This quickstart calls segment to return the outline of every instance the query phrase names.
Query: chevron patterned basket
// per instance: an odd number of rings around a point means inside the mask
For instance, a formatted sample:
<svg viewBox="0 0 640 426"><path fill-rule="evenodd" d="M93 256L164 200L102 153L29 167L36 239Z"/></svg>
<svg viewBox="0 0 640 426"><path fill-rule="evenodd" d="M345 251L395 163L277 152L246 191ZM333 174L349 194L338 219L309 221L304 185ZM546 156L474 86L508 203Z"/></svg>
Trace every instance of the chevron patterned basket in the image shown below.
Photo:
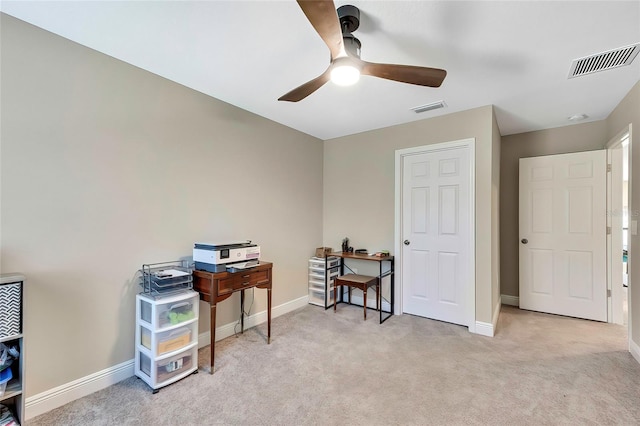
<svg viewBox="0 0 640 426"><path fill-rule="evenodd" d="M0 338L2 338L17 335L21 333L21 282L2 285L0 285Z"/></svg>

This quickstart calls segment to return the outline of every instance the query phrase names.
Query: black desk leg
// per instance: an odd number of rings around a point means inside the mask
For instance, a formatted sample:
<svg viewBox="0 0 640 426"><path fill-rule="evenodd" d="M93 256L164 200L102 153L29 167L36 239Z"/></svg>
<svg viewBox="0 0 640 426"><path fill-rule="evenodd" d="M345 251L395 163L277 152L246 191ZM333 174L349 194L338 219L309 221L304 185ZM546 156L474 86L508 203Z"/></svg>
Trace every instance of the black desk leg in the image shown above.
<svg viewBox="0 0 640 426"><path fill-rule="evenodd" d="M382 261L379 262L378 289L376 299L378 299L378 295L382 290L382 279L383 279L382 275L383 269L382 265ZM383 321L382 314L382 298L380 294L380 302L378 307L378 300L376 300L376 305L379 309L379 320L381 325Z"/></svg>
<svg viewBox="0 0 640 426"><path fill-rule="evenodd" d="M241 334L243 334L244 330L244 309L245 295L245 291L243 288L241 291Z"/></svg>

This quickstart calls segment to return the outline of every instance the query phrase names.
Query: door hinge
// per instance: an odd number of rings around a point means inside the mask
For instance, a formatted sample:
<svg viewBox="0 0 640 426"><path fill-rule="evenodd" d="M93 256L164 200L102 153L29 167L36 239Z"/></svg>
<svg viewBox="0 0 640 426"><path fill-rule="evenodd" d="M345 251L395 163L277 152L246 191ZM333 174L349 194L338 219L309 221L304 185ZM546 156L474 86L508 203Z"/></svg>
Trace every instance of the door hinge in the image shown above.
<svg viewBox="0 0 640 426"><path fill-rule="evenodd" d="M612 170L612 166L611 164L607 164L607 168L606 170L607 172L611 172Z"/></svg>
<svg viewBox="0 0 640 426"><path fill-rule="evenodd" d="M607 226L606 229L606 234L609 235L610 235L612 231L611 227Z"/></svg>
<svg viewBox="0 0 640 426"><path fill-rule="evenodd" d="M607 289L607 297L611 297L612 296L611 289Z"/></svg>

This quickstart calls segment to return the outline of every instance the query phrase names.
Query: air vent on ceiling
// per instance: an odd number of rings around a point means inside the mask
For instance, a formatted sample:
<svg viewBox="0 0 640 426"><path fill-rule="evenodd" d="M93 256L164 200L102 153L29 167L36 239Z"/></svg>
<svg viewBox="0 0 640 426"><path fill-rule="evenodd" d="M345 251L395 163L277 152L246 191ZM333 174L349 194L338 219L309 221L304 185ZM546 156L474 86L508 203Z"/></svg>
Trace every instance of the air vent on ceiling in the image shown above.
<svg viewBox="0 0 640 426"><path fill-rule="evenodd" d="M640 43L631 45L612 50L607 51L581 58L574 60L571 65L568 78L573 78L588 74L615 68L623 66L630 65L640 51Z"/></svg>
<svg viewBox="0 0 640 426"><path fill-rule="evenodd" d="M420 113L428 111L437 109L444 108L446 105L444 101L439 101L419 106L411 108L415 113Z"/></svg>

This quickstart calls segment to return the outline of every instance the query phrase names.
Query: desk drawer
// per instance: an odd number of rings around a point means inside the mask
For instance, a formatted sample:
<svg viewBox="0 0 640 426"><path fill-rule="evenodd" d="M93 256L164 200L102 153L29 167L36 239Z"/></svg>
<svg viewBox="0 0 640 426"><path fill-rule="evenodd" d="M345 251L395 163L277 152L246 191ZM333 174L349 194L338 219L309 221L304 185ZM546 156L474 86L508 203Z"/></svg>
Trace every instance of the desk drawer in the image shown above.
<svg viewBox="0 0 640 426"><path fill-rule="evenodd" d="M239 273L232 277L224 279L218 281L218 294L221 295L247 287L269 282L269 271L264 270L262 271L258 271L243 273Z"/></svg>

